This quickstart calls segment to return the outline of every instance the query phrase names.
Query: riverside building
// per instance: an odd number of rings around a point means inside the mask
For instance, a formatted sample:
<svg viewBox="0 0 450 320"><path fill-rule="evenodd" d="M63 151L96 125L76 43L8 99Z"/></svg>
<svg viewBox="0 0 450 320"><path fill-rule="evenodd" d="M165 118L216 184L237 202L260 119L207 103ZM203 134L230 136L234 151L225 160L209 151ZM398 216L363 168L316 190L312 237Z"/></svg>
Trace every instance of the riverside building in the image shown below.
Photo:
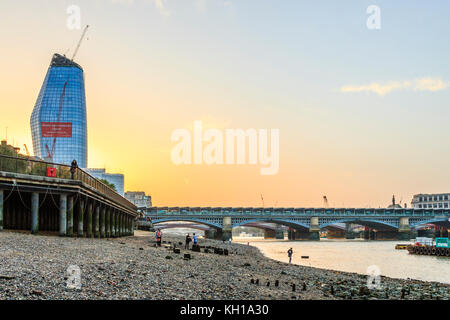
<svg viewBox="0 0 450 320"><path fill-rule="evenodd" d="M98 179L103 179L114 185L116 189L117 193L118 193L122 196L124 196L124 176L123 174L115 173L116 174L110 173L106 173L106 170L103 168L89 168L85 170L89 173L89 174Z"/></svg>
<svg viewBox="0 0 450 320"><path fill-rule="evenodd" d="M450 208L450 193L442 193L440 194L418 194L414 195L411 204L413 208L424 209L443 209Z"/></svg>
<svg viewBox="0 0 450 320"><path fill-rule="evenodd" d="M32 113L30 121L34 154L38 157L47 161L70 165L73 160L77 161L79 167L87 168L87 127L84 74L81 66L64 56L54 53Z"/></svg>
<svg viewBox="0 0 450 320"><path fill-rule="evenodd" d="M151 196L145 194L145 192L140 191L134 192L136 191L129 191L125 192L125 198L131 202L139 208L143 209L148 208L152 206Z"/></svg>

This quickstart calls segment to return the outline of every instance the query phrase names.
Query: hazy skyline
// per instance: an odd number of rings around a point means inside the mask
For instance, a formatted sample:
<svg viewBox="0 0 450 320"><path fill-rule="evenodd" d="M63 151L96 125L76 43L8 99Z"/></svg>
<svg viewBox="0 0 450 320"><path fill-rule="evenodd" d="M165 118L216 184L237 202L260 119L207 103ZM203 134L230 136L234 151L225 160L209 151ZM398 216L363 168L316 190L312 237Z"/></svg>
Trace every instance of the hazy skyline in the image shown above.
<svg viewBox="0 0 450 320"><path fill-rule="evenodd" d="M154 205L183 206L261 206L261 193L266 206L322 206L322 196L327 195L330 206L365 207L388 206L393 195L409 205L414 193L449 192L450 173L448 169L450 128L448 124L450 89L449 55L450 3L443 1L426 2L420 1L312 1L165 0L25 1L0 2L2 39L0 85L0 138L4 138L8 126L8 141L22 148L24 143L31 149L30 116L53 53L72 54L83 30L67 29L67 6L76 5L81 8L81 26L89 24L90 28L75 60L83 67L85 74L88 129L88 167L106 167L107 171L125 174L125 191L143 190L152 196ZM260 176L260 165L174 165L171 160L171 132L181 128L191 129L195 120L201 120L205 127L221 129L234 128L279 129L280 143L279 172L272 176ZM368 30L366 8L375 4L381 8L381 30Z"/></svg>

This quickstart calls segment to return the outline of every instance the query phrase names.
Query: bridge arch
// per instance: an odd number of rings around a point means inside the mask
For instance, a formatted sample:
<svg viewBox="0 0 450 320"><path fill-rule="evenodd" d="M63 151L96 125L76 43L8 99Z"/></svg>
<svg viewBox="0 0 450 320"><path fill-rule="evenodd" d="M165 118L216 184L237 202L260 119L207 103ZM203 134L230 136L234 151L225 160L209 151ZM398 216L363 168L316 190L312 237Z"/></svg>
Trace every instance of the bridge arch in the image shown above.
<svg viewBox="0 0 450 320"><path fill-rule="evenodd" d="M166 222L193 222L206 225L215 229L222 229L222 225L218 222L204 219L192 218L185 218L187 217L180 218L172 217L169 217L165 218L155 219L151 221L156 228L158 224Z"/></svg>
<svg viewBox="0 0 450 320"><path fill-rule="evenodd" d="M441 218L436 218L425 220L420 220L413 222L415 223L410 223L410 227L412 228L416 228L423 225L430 224L434 224L436 225L445 227L450 228L450 218L448 217L439 217Z"/></svg>
<svg viewBox="0 0 450 320"><path fill-rule="evenodd" d="M273 223L286 226L291 227L298 230L309 230L309 225L303 222L288 219L270 218L258 218L254 219L251 219L238 221L232 224L233 228L241 226L245 226L246 224L253 223L261 222L264 223Z"/></svg>
<svg viewBox="0 0 450 320"><path fill-rule="evenodd" d="M343 218L345 219L340 219L328 221L319 225L319 228L322 229L337 223L350 223L357 224L379 230L386 230L393 231L398 230L398 224L394 223L391 221L385 221L377 219L355 218Z"/></svg>

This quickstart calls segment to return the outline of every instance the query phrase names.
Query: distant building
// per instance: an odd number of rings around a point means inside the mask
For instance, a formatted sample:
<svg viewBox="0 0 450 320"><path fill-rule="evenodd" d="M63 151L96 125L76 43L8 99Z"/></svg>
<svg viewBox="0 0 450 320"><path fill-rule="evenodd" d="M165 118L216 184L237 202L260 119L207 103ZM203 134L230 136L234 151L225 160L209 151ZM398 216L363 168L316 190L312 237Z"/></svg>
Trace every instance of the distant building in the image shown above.
<svg viewBox="0 0 450 320"><path fill-rule="evenodd" d="M121 195L124 196L124 175L122 174L116 174L106 173L106 170L102 168L89 168L85 170L94 177L99 179L103 179L114 185L116 187L116 191Z"/></svg>
<svg viewBox="0 0 450 320"><path fill-rule="evenodd" d="M145 192L139 192L141 191L136 192L132 191L128 191L126 192L125 193L125 198L131 202L139 208L148 208L152 207L151 196L145 194Z"/></svg>
<svg viewBox="0 0 450 320"><path fill-rule="evenodd" d="M8 145L6 140L2 140L1 143L0 151L2 155L3 154L13 156L19 154L20 149L19 147L15 147L11 145Z"/></svg>
<svg viewBox="0 0 450 320"><path fill-rule="evenodd" d="M429 209L434 208L432 209L450 208L450 193L442 193L440 194L418 194L414 195L411 204L413 208L424 209Z"/></svg>
<svg viewBox="0 0 450 320"><path fill-rule="evenodd" d="M64 56L54 54L35 104L30 121L34 154L40 158L52 162L70 165L73 160L77 161L79 167L87 169L87 127L84 74L81 66Z"/></svg>

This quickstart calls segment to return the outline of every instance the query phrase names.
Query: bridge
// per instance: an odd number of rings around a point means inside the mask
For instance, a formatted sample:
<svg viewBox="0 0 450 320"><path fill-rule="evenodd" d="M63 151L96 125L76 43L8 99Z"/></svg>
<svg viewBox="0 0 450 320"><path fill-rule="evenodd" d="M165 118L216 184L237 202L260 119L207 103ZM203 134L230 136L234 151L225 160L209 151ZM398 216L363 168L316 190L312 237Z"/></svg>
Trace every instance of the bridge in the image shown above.
<svg viewBox="0 0 450 320"><path fill-rule="evenodd" d="M409 240L415 230L426 224L435 224L443 234L447 234L450 227L450 209L394 209L382 208L378 209L356 208L244 208L222 207L154 207L146 209L145 218L149 217L156 228L160 223L177 221L194 222L208 226L214 231L207 236L225 240L232 238L232 228L257 223L272 223L289 227L289 239L314 240L320 240L319 231L326 228L331 228L339 223L346 223L346 232L350 233L351 225L358 224L366 227L368 233L367 238L374 238L370 234L377 233L377 239L390 239ZM282 228L277 228L278 235Z"/></svg>
<svg viewBox="0 0 450 320"><path fill-rule="evenodd" d="M73 176L70 171L70 166L35 160L19 155L15 157L0 155L0 230L6 229L17 230L29 230L33 235L41 231L57 233L61 236L96 237L117 237L131 235L134 229L135 221L138 216L137 207L112 189L80 168L77 168Z"/></svg>

